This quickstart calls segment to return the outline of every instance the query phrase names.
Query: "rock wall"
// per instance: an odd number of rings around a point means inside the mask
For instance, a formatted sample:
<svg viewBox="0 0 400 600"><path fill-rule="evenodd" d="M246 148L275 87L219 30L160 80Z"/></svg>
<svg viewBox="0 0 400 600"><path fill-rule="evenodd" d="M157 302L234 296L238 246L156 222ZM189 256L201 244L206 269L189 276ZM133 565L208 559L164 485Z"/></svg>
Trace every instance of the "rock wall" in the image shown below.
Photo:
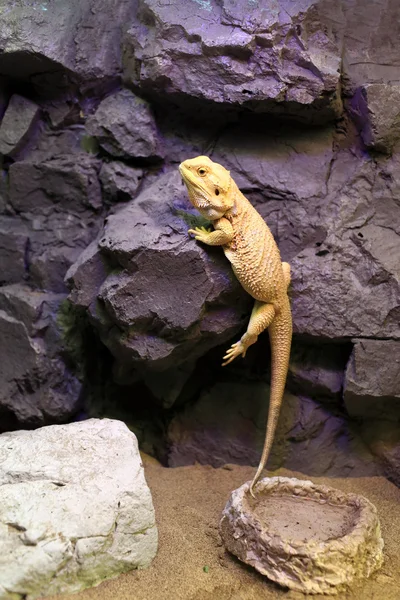
<svg viewBox="0 0 400 600"><path fill-rule="evenodd" d="M186 235L188 227L203 223L188 202L176 166L186 158L206 153L229 168L236 182L266 220L292 270L291 296L295 333L288 385L271 466L283 465L314 475L362 475L383 472L399 483L400 355L400 151L399 4L394 0L364 4L361 0L312 0L255 2L251 0L176 0L167 4L149 0L129 0L31 3L21 0L0 9L0 373L0 430L27 428L74 419L77 413L122 418L136 431L143 448L172 466L198 461L211 464L258 462L268 406L269 358L268 337L264 334L245 359L221 370L221 354L244 330L252 306L219 249L204 248Z"/></svg>

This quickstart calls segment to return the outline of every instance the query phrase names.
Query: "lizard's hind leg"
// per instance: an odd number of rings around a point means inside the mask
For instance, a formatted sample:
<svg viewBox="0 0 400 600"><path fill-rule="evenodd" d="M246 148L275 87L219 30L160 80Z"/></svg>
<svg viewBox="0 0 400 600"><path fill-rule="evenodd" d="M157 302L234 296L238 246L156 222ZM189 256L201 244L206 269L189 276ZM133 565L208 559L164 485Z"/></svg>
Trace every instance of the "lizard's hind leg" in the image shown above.
<svg viewBox="0 0 400 600"><path fill-rule="evenodd" d="M259 334L271 325L275 315L275 309L272 304L264 303L256 300L253 308L247 330L239 342L234 343L223 358L225 362L221 363L223 367L231 362L237 357L241 355L244 357L247 351L248 347L256 342Z"/></svg>

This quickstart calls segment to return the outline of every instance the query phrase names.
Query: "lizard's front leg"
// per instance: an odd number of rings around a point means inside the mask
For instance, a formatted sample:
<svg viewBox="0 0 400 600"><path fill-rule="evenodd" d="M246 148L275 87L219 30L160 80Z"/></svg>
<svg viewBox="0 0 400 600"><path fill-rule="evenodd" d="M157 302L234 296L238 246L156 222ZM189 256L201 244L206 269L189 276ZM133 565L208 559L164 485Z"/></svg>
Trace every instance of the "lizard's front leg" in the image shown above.
<svg viewBox="0 0 400 600"><path fill-rule="evenodd" d="M204 227L192 229L188 229L188 233L194 235L195 239L208 245L215 246L228 244L233 239L234 235L233 228L229 220L225 218L221 218L213 223L214 227L214 231L209 231Z"/></svg>
<svg viewBox="0 0 400 600"><path fill-rule="evenodd" d="M225 362L221 363L223 367L231 362L237 357L241 355L244 357L247 351L248 347L256 342L259 334L271 325L275 315L275 309L273 305L265 303L259 301L255 301L248 327L246 332L242 337L240 341L232 345L223 358Z"/></svg>

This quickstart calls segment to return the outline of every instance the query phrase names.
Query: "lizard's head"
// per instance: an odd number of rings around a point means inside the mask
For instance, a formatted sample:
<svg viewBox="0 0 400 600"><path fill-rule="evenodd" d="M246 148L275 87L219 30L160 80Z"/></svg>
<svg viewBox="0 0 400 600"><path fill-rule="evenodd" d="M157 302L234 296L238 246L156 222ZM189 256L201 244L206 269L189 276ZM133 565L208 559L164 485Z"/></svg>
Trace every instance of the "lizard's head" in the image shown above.
<svg viewBox="0 0 400 600"><path fill-rule="evenodd" d="M203 217L209 220L213 221L223 217L226 212L233 208L234 204L234 195L230 193L232 180L229 171L209 158L205 156L200 156L180 163L179 170L183 180L187 187L190 201Z"/></svg>

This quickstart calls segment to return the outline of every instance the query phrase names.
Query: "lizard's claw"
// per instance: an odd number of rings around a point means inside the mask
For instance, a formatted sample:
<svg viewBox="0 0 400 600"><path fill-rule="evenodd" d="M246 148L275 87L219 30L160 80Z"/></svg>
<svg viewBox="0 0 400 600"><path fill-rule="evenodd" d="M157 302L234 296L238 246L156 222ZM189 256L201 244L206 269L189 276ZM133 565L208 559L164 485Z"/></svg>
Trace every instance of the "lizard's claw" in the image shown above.
<svg viewBox="0 0 400 600"><path fill-rule="evenodd" d="M229 350L227 352L223 358L224 362L223 361L222 366L225 366L230 363L237 357L241 355L243 356L244 358L247 350L244 346L241 340L238 342L233 344Z"/></svg>
<svg viewBox="0 0 400 600"><path fill-rule="evenodd" d="M210 232L210 230L205 227L197 227L194 229L190 229L189 228L188 233L194 235L194 238L199 241L204 242L207 238Z"/></svg>

